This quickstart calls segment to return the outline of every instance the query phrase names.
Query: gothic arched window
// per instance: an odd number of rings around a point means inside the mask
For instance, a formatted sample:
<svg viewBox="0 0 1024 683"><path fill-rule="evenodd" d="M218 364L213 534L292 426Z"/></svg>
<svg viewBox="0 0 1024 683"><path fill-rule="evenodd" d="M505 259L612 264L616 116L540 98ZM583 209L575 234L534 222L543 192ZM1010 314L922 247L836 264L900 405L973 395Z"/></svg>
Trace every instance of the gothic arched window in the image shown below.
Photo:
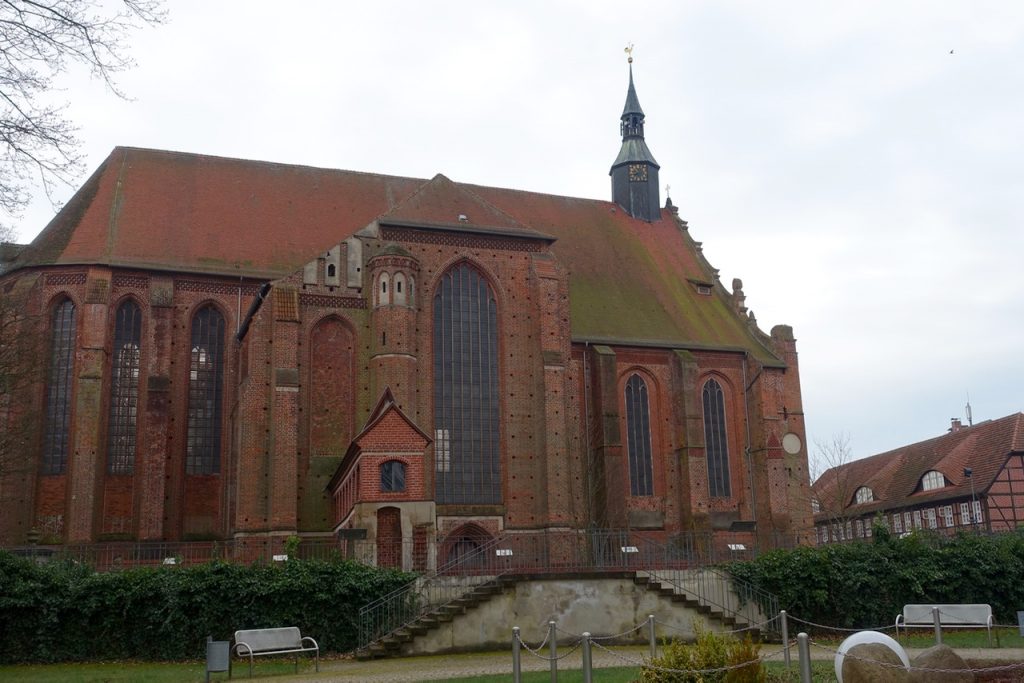
<svg viewBox="0 0 1024 683"><path fill-rule="evenodd" d="M708 471L709 492L712 497L727 497L731 495L728 446L726 432L726 419L723 390L716 380L710 379L705 384L703 390L703 403L704 431Z"/></svg>
<svg viewBox="0 0 1024 683"><path fill-rule="evenodd" d="M393 288L394 303L397 305L406 305L406 297L407 293L404 286L405 282L405 277L401 272L394 275Z"/></svg>
<svg viewBox="0 0 1024 683"><path fill-rule="evenodd" d="M194 315L191 331L186 473L204 475L219 473L220 465L225 321L222 314L212 305L207 305Z"/></svg>
<svg viewBox="0 0 1024 683"><path fill-rule="evenodd" d="M641 375L633 374L626 383L625 397L630 488L630 494L634 496L648 496L653 494L653 482L649 407L647 386Z"/></svg>
<svg viewBox="0 0 1024 683"><path fill-rule="evenodd" d="M113 352L111 360L111 374L110 403L108 417L108 470L110 474L132 474L134 469L140 364L141 310L134 301L128 300L119 307L116 314Z"/></svg>
<svg viewBox="0 0 1024 683"><path fill-rule="evenodd" d="M70 436L70 422L76 334L76 307L70 299L65 299L54 308L51 317L51 336L49 372L46 401L44 440L42 459L42 470L44 474L63 474L66 470Z"/></svg>
<svg viewBox="0 0 1024 683"><path fill-rule="evenodd" d="M406 488L406 467L405 463L398 460L388 460L380 465L380 490L383 492L403 492Z"/></svg>
<svg viewBox="0 0 1024 683"><path fill-rule="evenodd" d="M497 301L489 285L474 267L464 263L451 268L441 279L434 297L433 314L433 347L435 454L435 495L438 504L492 504L501 502L501 487L499 441L499 403L497 321Z"/></svg>
<svg viewBox="0 0 1024 683"><path fill-rule="evenodd" d="M388 273L382 273L379 278L378 297L378 305L390 305L391 297L389 290L389 285L390 279Z"/></svg>

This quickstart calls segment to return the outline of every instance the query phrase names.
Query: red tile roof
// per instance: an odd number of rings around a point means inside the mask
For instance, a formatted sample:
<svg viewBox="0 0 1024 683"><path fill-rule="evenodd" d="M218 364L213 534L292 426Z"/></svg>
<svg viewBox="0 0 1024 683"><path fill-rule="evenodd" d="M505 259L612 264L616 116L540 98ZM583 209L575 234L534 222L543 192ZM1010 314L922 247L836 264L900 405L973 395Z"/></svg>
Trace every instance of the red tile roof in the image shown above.
<svg viewBox="0 0 1024 683"><path fill-rule="evenodd" d="M851 508L851 512L865 513L877 510L910 507L942 499L960 498L971 495L971 479L964 477L964 467L971 467L974 490L980 494L989 488L1011 453L1024 453L1024 413L1018 413L999 419L986 421L948 434L834 467L825 472L813 485L813 493L821 501L823 514L845 508L850 504L857 489L862 486L870 487L874 495L874 501ZM932 469L941 473L950 484L944 488L923 492L918 490L923 475ZM837 496L850 499L841 504L836 501Z"/></svg>
<svg viewBox="0 0 1024 683"><path fill-rule="evenodd" d="M118 147L18 259L16 267L56 264L94 264L275 279L286 275L377 219L401 223L488 230L555 241L551 249L570 273L572 338L600 342L659 344L678 347L747 350L764 363L782 365L733 307L724 288L717 287L711 296L699 294L690 281L713 282L716 276L681 222L667 210L653 223L635 219L611 202L454 183L440 174L430 181L418 179L151 150Z"/></svg>

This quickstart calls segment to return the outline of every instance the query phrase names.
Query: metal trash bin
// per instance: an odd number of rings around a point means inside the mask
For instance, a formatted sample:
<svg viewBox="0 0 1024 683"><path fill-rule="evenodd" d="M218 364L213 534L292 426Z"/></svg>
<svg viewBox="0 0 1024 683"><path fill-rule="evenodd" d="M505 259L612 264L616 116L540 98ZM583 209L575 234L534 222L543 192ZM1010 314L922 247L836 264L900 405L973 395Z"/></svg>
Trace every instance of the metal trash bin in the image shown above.
<svg viewBox="0 0 1024 683"><path fill-rule="evenodd" d="M223 672L227 671L231 678L230 665L230 641L213 641L212 636L208 636L206 644L206 682L209 683L211 672Z"/></svg>

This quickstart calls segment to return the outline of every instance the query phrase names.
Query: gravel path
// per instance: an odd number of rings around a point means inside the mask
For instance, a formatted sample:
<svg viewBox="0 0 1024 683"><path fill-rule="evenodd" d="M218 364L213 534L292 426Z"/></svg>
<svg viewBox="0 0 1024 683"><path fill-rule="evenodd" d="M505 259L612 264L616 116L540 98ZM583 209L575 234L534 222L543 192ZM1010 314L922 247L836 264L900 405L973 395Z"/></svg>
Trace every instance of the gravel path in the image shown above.
<svg viewBox="0 0 1024 683"><path fill-rule="evenodd" d="M422 681L445 681L468 676L494 674L511 674L512 660L510 651L397 658L371 661L337 660L322 661L320 674L308 672L293 676L275 676L274 680L301 681L329 681L343 683L418 683ZM648 654L647 647L618 645L610 648L611 652L595 647L592 651L594 668L625 666L641 662ZM1024 649L994 648L958 649L958 653L967 660L995 660L1001 662L1024 662ZM549 671L549 662L540 659L523 650L521 663L522 671ZM577 650L559 662L559 670L582 668L581 651ZM776 661L783 661L781 649L779 645L767 645L762 648L762 655ZM812 647L812 659L829 660L834 653ZM922 650L909 648L908 654L912 659ZM791 655L794 668L798 665L795 647Z"/></svg>

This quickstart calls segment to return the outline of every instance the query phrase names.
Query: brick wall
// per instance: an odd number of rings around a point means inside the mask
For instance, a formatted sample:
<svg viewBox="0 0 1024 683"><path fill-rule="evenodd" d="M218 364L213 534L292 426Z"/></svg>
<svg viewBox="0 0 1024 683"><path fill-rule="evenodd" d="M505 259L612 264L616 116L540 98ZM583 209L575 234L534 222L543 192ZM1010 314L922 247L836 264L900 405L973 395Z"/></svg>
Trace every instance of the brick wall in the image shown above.
<svg viewBox="0 0 1024 683"><path fill-rule="evenodd" d="M39 281L37 305L42 312L58 297L69 296L79 308L72 419L74 439L65 476L31 475L25 507L32 510L31 524L68 540L126 537L148 539L227 537L236 534L330 531L355 505L432 500L434 483L433 422L433 292L440 277L454 265L469 261L491 283L498 305L501 501L493 506L445 506L437 511L444 532L470 519L485 530L639 525L671 532L754 519L766 530L810 525L810 508L806 490L806 449L787 455L777 446L786 432L805 436L793 331L779 327L766 339L784 358L787 367L758 366L741 352L573 344L569 324L569 274L542 242L469 236L440 243L411 230L388 229L407 255L396 255L391 242L365 237L363 261L375 264L350 278L345 247L333 278L326 277L323 258L291 276L275 282L270 299L255 314L241 349L231 336L255 295L258 283L241 283L230 279L99 268L53 268ZM213 475L185 475L191 317L207 303L218 307L226 322L221 472ZM136 461L132 475L108 476L105 461L110 384L110 358L115 312L127 296L138 302L143 314ZM634 372L644 377L649 393L654 489L652 496L630 496L623 387ZM713 376L725 391L731 496L709 497L700 390ZM334 499L324 488L384 391L390 388L402 413L391 411L359 439L359 478L342 482ZM371 286L379 272L406 274L407 301L376 306ZM407 463L405 492L381 493L379 465L391 457ZM8 524L7 536L25 534L28 524ZM42 409L42 386L33 400Z"/></svg>

